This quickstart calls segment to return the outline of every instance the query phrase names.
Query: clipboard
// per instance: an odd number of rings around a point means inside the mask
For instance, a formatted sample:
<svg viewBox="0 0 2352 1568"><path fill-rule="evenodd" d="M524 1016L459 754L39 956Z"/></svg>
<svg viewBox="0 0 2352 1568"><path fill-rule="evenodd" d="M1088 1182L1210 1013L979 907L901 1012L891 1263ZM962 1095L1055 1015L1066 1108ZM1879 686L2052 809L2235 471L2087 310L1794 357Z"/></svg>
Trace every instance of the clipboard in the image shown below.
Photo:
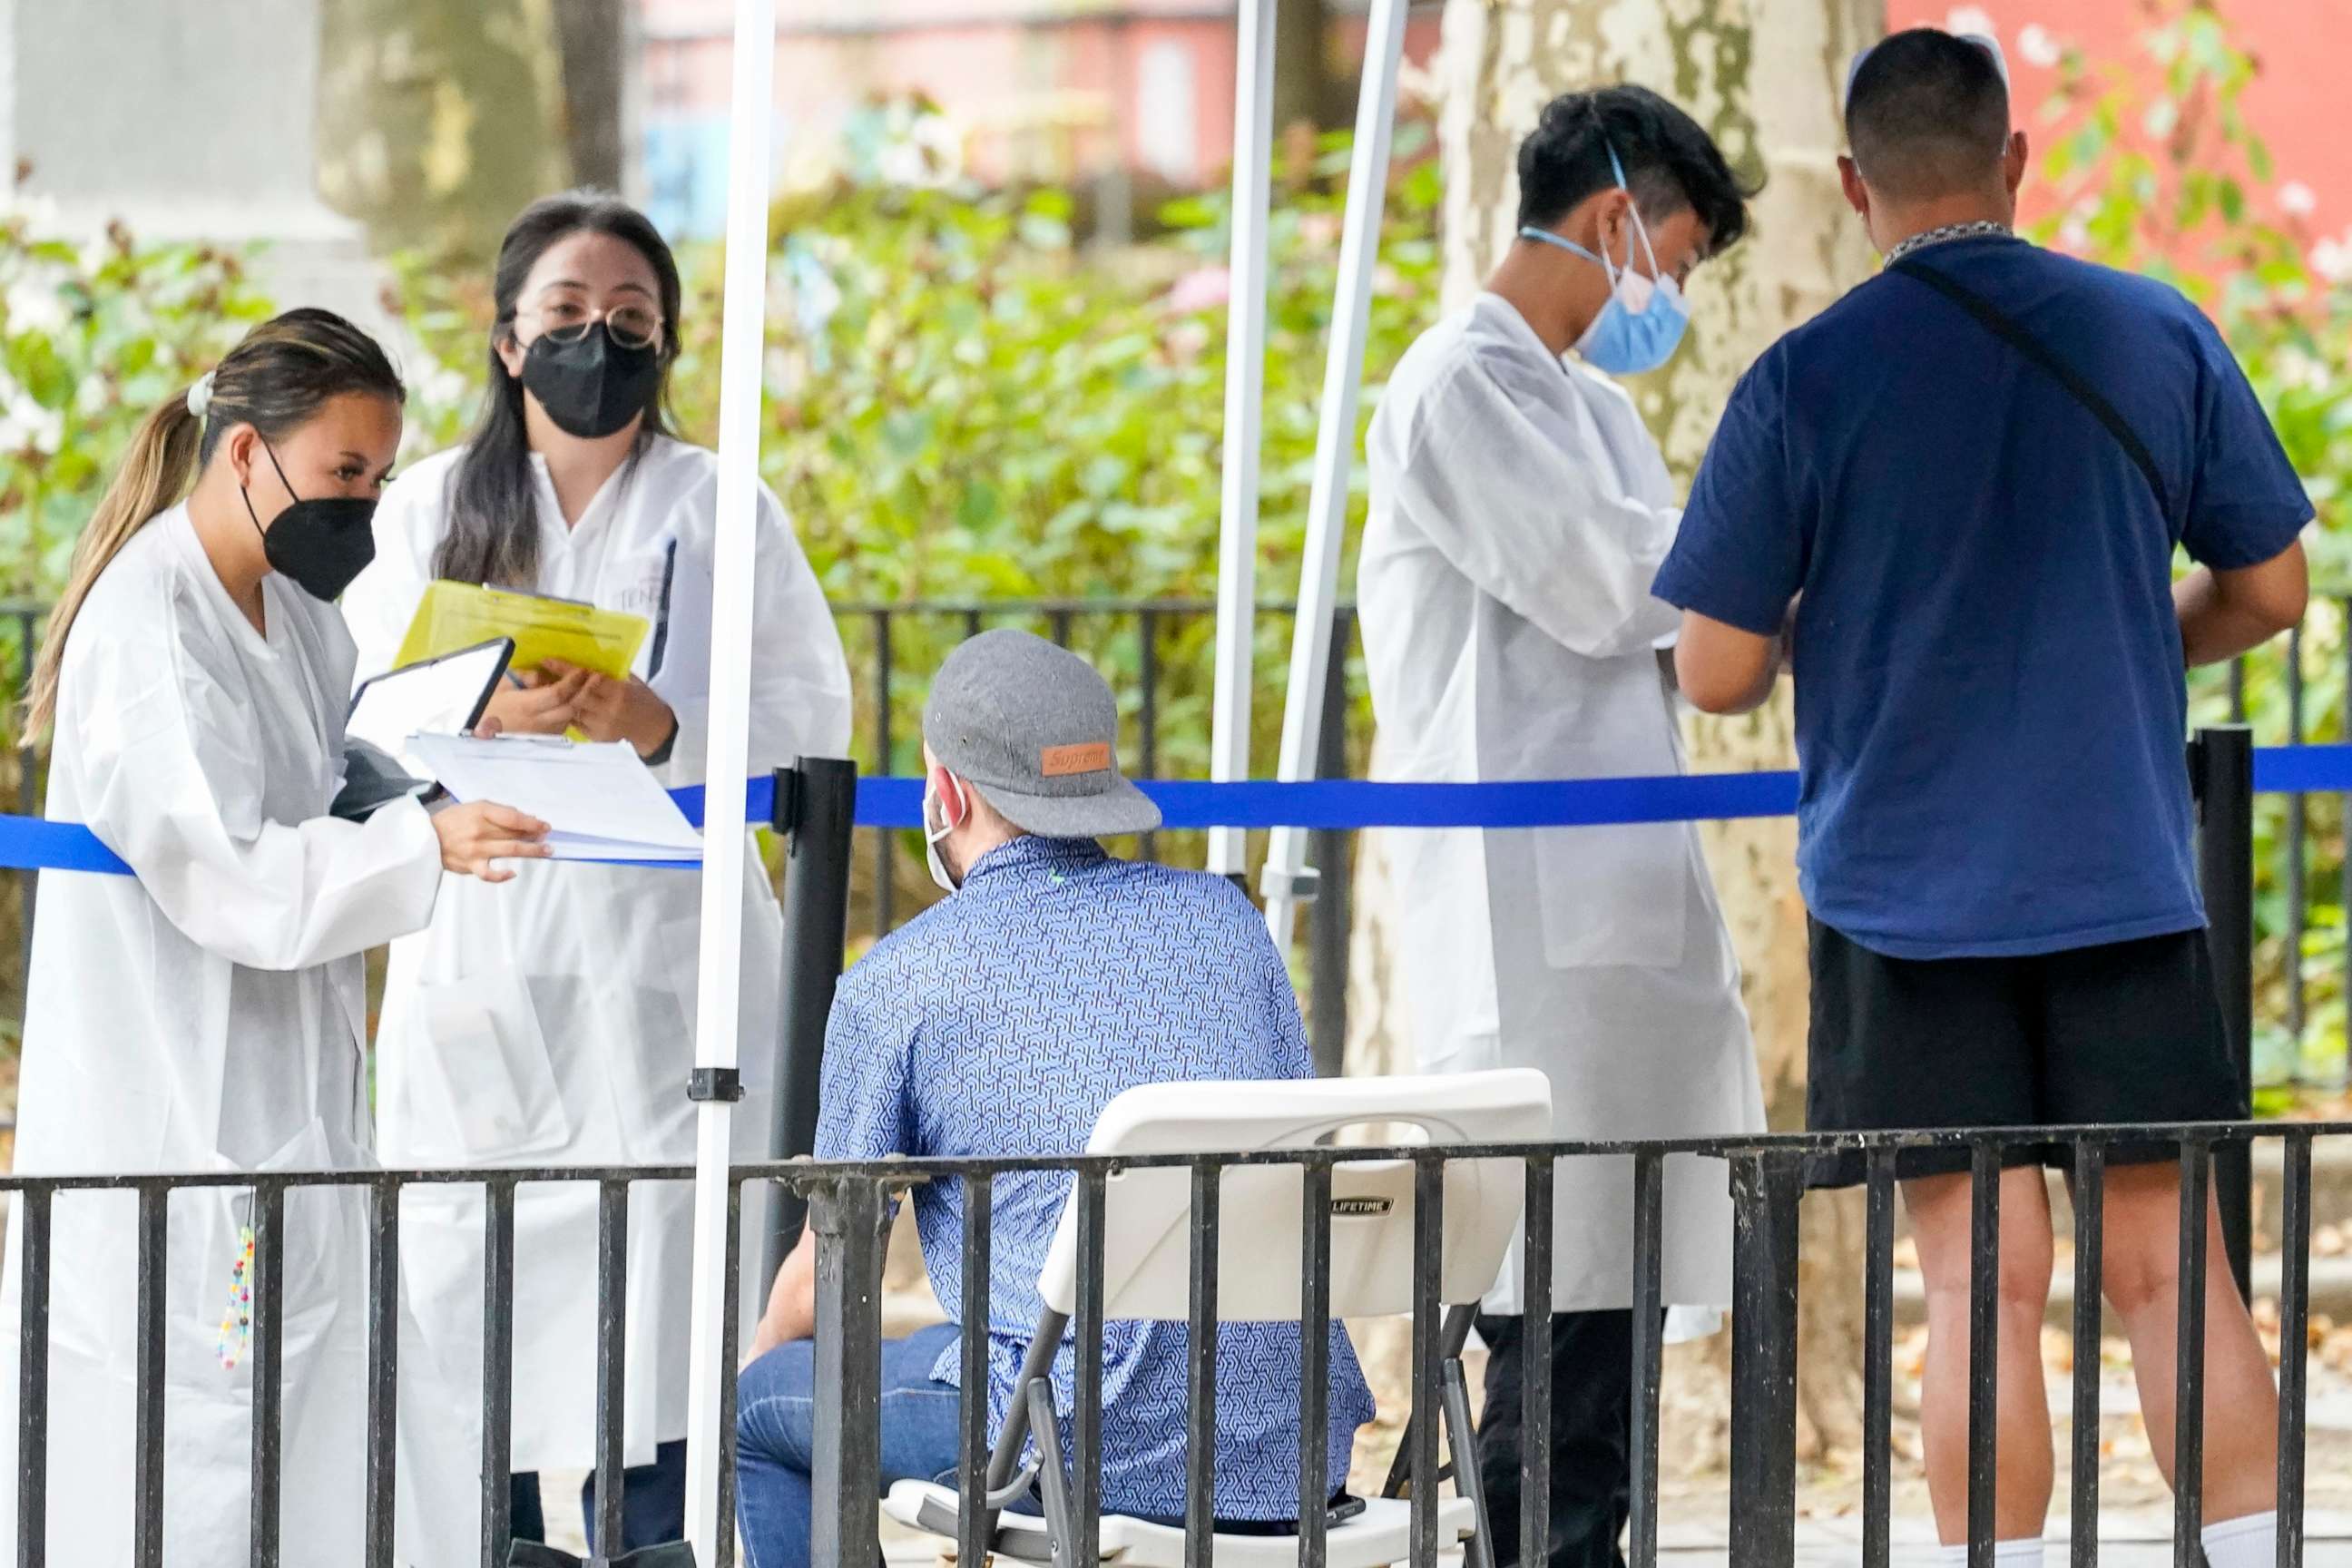
<svg viewBox="0 0 2352 1568"><path fill-rule="evenodd" d="M627 679L650 627L645 617L563 599L446 580L428 584L396 656L395 666L406 667L503 637L513 639L510 668L531 672L551 658L616 679Z"/></svg>
<svg viewBox="0 0 2352 1568"><path fill-rule="evenodd" d="M362 682L354 693L345 721L346 742L363 742L415 773L420 771L407 750L407 738L418 732L459 734L470 731L480 720L509 666L514 644L510 638L502 637L397 668Z"/></svg>

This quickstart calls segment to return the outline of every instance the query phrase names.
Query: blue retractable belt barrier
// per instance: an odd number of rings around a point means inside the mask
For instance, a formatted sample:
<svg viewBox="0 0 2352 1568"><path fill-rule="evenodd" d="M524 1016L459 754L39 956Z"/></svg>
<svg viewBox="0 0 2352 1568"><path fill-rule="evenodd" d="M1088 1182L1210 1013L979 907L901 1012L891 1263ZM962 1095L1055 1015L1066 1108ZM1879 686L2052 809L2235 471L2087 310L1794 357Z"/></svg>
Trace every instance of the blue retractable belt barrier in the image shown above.
<svg viewBox="0 0 2352 1568"><path fill-rule="evenodd" d="M1269 783L1148 782L1140 786L1160 805L1170 830L1230 826L1252 829L1519 828L1772 817L1793 813L1799 793L1794 772L1756 772L1543 782L1412 784L1337 781ZM128 868L83 827L35 818L0 815L0 869L38 869L127 874ZM2255 787L2265 794L2352 793L2352 743L2264 748L2255 752ZM858 784L856 823L865 827L910 829L920 826L921 779L866 777ZM760 777L746 784L747 820L761 825L773 816L773 781ZM673 792L688 817L700 825L705 791L697 787Z"/></svg>

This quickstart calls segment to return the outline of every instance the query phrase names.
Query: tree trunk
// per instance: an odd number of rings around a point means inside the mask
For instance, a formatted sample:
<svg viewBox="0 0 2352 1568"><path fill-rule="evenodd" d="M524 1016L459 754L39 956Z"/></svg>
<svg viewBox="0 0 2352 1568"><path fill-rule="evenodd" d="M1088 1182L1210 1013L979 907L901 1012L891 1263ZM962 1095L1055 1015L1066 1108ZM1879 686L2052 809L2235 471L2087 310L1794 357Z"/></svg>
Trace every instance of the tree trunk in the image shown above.
<svg viewBox="0 0 2352 1568"><path fill-rule="evenodd" d="M447 265L485 270L508 222L530 201L567 183L567 162L552 108L560 91L548 0L321 0L323 39L320 94L320 187L328 203L367 226L373 251L419 250Z"/></svg>
<svg viewBox="0 0 2352 1568"><path fill-rule="evenodd" d="M1622 80L1647 84L1675 100L1708 128L1738 169L1767 179L1750 239L1696 276L1693 329L1672 366L1635 388L1642 408L1677 473L1688 479L1737 377L1780 333L1811 317L1868 273L1870 250L1839 192L1833 160L1843 142L1839 107L1847 60L1884 26L1880 0L1702 0L1670 7L1651 0L1447 0L1439 61L1439 134L1445 189L1443 226L1449 302L1464 302L1500 256L1516 226L1516 150L1545 103L1560 92ZM1807 992L1804 912L1794 878L1792 823L1712 824L1705 833L1711 865L1742 965L1769 1110L1775 1127L1801 1126ZM1805 1214L1801 1394L1807 1450L1819 1456L1859 1442L1861 1220L1851 1200L1811 1200ZM1786 697L1756 716L1690 725L1693 766L1703 771L1787 767L1794 761ZM1360 963L1384 953L1380 857L1367 855L1360 895ZM1350 1055L1372 1056L1402 1027L1402 1011L1360 995L1351 1010L1364 1035ZM1682 1431L1671 1446L1686 1457L1723 1428L1700 1396L1670 1399Z"/></svg>
<svg viewBox="0 0 2352 1568"><path fill-rule="evenodd" d="M1300 122L1319 129L1333 122L1332 82L1329 66L1329 10L1326 0L1276 0L1274 104L1274 126L1278 132Z"/></svg>
<svg viewBox="0 0 2352 1568"><path fill-rule="evenodd" d="M632 0L553 0L553 24L562 60L562 116L572 183L620 193L626 185L630 132L627 86L631 47L629 19Z"/></svg>

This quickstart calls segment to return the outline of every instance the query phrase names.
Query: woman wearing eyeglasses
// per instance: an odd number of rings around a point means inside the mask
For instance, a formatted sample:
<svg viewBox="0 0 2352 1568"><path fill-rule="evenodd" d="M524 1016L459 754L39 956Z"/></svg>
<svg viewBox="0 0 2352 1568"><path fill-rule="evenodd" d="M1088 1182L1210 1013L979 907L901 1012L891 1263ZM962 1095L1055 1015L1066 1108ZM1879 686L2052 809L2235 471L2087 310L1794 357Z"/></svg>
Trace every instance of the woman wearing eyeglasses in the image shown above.
<svg viewBox="0 0 2352 1568"><path fill-rule="evenodd" d="M425 588L436 578L503 586L642 615L652 627L627 679L557 668L521 677L490 704L504 731L628 742L668 787L704 783L718 460L669 435L663 395L678 348L679 276L669 248L646 217L618 200L583 192L535 203L509 229L497 265L486 410L467 446L414 466L386 491L375 521L377 561L343 599L364 676L389 668ZM694 1159L696 1119L684 1092L691 1066L701 887L691 872L572 863L538 865L492 900L446 888L430 929L394 946L378 1035L379 1152L391 1166L684 1163ZM403 1481L446 1538L403 1547L408 1561L456 1563L478 1552L483 1234L479 1189L413 1190L404 1208L403 1263L420 1342L403 1351ZM541 1538L539 1470L585 1471L594 1464L597 1191L577 1184L523 1187L516 1207L513 1515L517 1538ZM595 1544L611 1556L682 1535L691 1237L688 1187L677 1183L634 1189L628 1221L625 1541ZM750 751L754 772L845 748L851 721L845 659L821 591L778 503L763 490L758 518ZM742 984L744 1039L772 1037L782 924L765 877L746 881ZM737 1115L746 1156L763 1152L764 1113Z"/></svg>

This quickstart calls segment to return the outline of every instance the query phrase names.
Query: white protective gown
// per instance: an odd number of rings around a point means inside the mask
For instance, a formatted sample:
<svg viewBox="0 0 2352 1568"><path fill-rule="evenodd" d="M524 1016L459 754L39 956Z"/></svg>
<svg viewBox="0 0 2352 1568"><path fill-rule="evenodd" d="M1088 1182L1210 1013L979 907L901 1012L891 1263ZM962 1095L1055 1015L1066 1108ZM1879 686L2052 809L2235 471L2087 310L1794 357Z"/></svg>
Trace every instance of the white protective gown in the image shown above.
<svg viewBox="0 0 2352 1568"><path fill-rule="evenodd" d="M1358 591L1384 778L1428 783L1664 775L1685 770L1675 702L1657 659L1677 615L1648 592L1681 516L1665 465L1627 395L1604 376L1550 353L1512 305L1487 293L1417 341L1388 384L1368 437L1371 498ZM1692 825L1664 824L1561 829L1398 831L1389 838L1400 881L1403 974L1421 1071L1533 1066L1549 1076L1560 1140L1661 1138L1742 1133L1764 1125L1738 967ZM1554 1308L1621 1309L1631 1305L1631 1162L1565 1160L1557 1168ZM1676 1159L1666 1169L1664 1286L1668 1302L1704 1308L1728 1304L1731 1217L1723 1163ZM1517 1248L1488 1307L1519 1310Z"/></svg>
<svg viewBox="0 0 2352 1568"><path fill-rule="evenodd" d="M389 1165L691 1163L697 1115L685 1092L693 1056L701 879L691 871L573 864L524 865L512 884L449 886L428 931L394 945L380 1025L378 1114L383 1157ZM662 619L664 577L670 582L659 668L650 634L635 667L678 715L678 737L657 777L667 788L704 783L718 463L709 451L662 438L617 472L571 529L537 458L538 592ZM587 1469L593 1464L597 1206L593 1186L526 1186L518 1196L513 1460L517 1471ZM443 1404L423 1387L404 1402L404 1423L446 1456L433 1475L404 1471L403 1483L436 1493L426 1512L454 1533L403 1551L418 1563L462 1561L478 1527L483 1205L477 1188L411 1193L404 1214L403 1271L441 1385L472 1394ZM760 510L749 752L754 774L806 755L844 755L851 727L847 667L827 605L778 502L763 490ZM692 1238L688 1185L635 1188L628 1219L626 1464L652 1463L656 1444L686 1436ZM389 668L432 573L458 453L420 462L390 487L376 516L377 560L343 598L365 676ZM747 1096L734 1114L740 1157L764 1157L770 1113L763 1095L777 1024L782 914L758 863L744 885L741 1035Z"/></svg>
<svg viewBox="0 0 2352 1568"><path fill-rule="evenodd" d="M72 626L65 654L47 804L51 819L84 822L138 877L48 872L41 879L22 1071L16 1168L25 1173L219 1172L361 1167L370 1163L362 952L426 923L441 878L438 842L423 808L403 801L361 825L332 819L353 650L337 613L278 575L265 579L267 636L245 620L206 560L184 508L173 508L136 534L101 575ZM53 1210L47 1562L98 1568L132 1562L136 1202L131 1194L65 1194ZM289 1194L284 1279L284 1559L355 1565L362 1549L367 1200L352 1188ZM223 1188L181 1192L172 1199L167 1293L164 1560L181 1568L239 1568L248 1560L251 1354L223 1328L250 1194ZM16 1473L20 1236L11 1222L0 1308L0 1473ZM0 1489L0 1539L15 1539L14 1485Z"/></svg>

